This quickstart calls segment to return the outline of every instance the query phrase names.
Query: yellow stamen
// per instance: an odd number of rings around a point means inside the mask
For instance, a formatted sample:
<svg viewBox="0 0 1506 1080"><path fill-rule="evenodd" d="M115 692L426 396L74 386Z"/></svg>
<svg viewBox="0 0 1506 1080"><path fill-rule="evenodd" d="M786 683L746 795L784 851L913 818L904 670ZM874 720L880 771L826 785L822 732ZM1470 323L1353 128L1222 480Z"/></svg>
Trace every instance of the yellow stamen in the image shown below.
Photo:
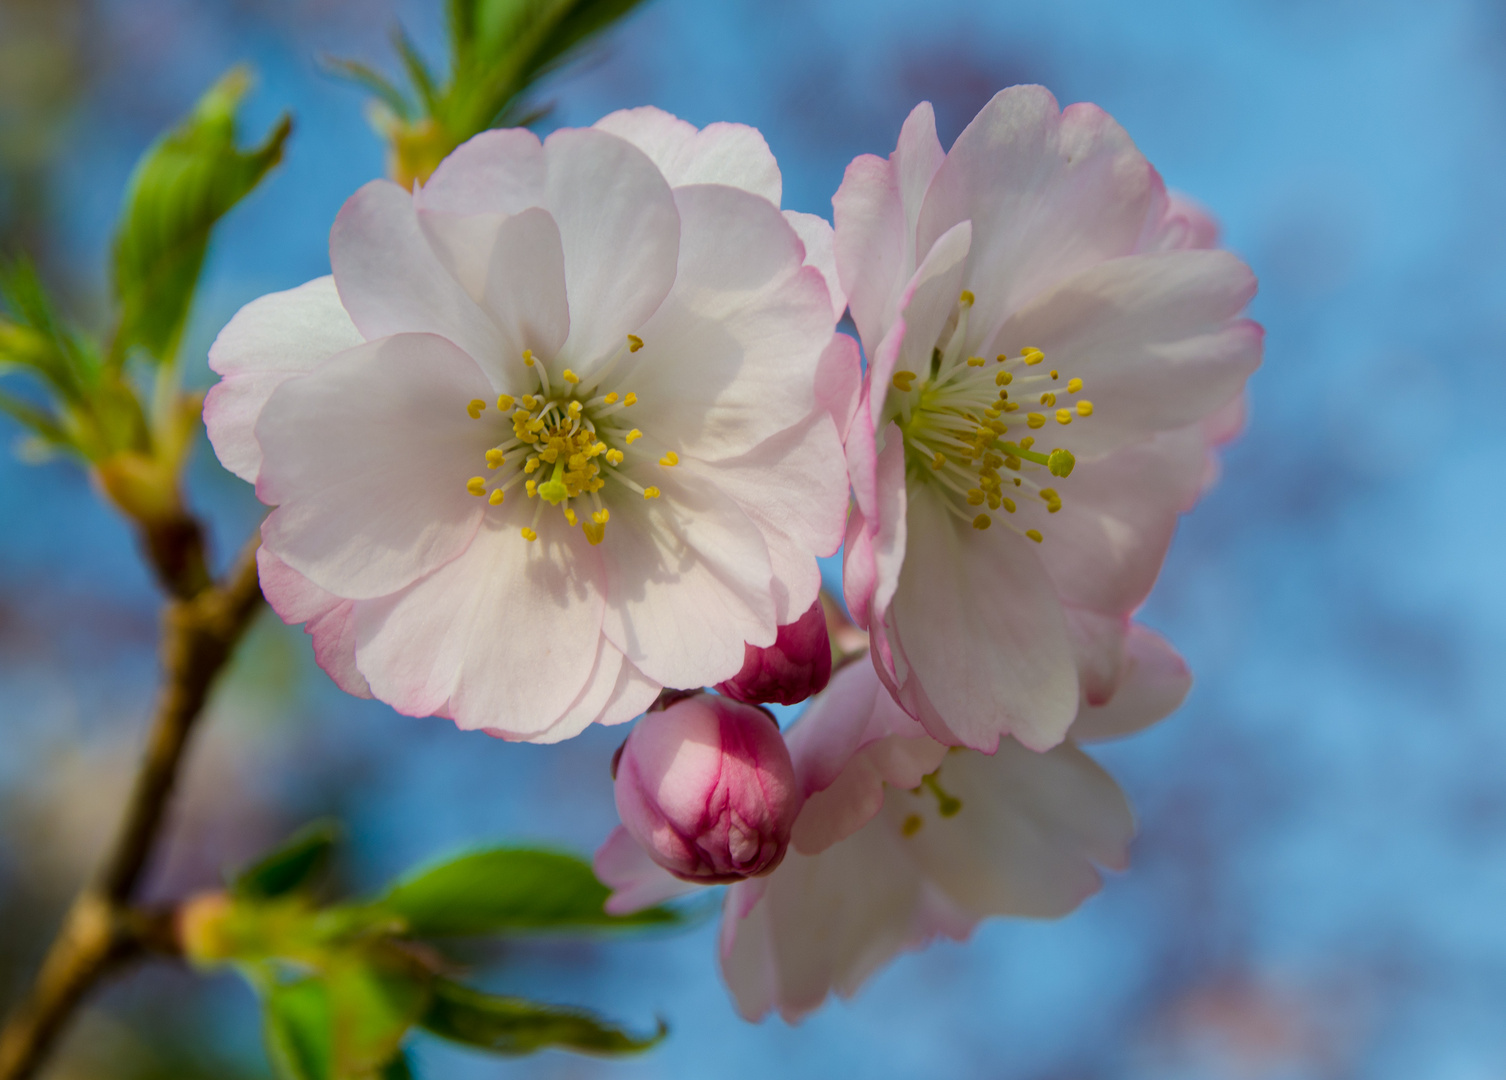
<svg viewBox="0 0 1506 1080"><path fill-rule="evenodd" d="M981 505L985 500L985 493L980 489L974 488L967 491L966 498L967 502L971 505L976 506Z"/></svg>
<svg viewBox="0 0 1506 1080"><path fill-rule="evenodd" d="M1047 406L1051 406L1055 404L1055 394L1047 391L1040 396L1040 403Z"/></svg>
<svg viewBox="0 0 1506 1080"><path fill-rule="evenodd" d="M572 385L577 385L580 381L580 377L568 368L563 371L563 377L566 382Z"/></svg>
<svg viewBox="0 0 1506 1080"><path fill-rule="evenodd" d="M679 459L677 454L671 450L659 459L659 465L667 467L673 467L679 463Z"/></svg>
<svg viewBox="0 0 1506 1080"><path fill-rule="evenodd" d="M1093 404L1091 401L1083 400L1076 403L1076 410L1079 415L1083 417L1087 417L1093 415Z"/></svg>
<svg viewBox="0 0 1506 1080"><path fill-rule="evenodd" d="M623 399L623 403L625 407L630 406L636 403L638 399L636 393L632 392L628 392Z"/></svg>
<svg viewBox="0 0 1506 1080"><path fill-rule="evenodd" d="M891 381L893 386L898 390L902 392L909 392L913 387L913 380L917 377L916 373L908 371L899 371L894 373Z"/></svg>
<svg viewBox="0 0 1506 1080"><path fill-rule="evenodd" d="M486 402L481 399L472 399L467 406L468 415L473 419L478 419L482 410L486 408Z"/></svg>
<svg viewBox="0 0 1506 1080"><path fill-rule="evenodd" d="M630 333L627 337L629 344L629 352L635 352L639 350L643 347L643 340L639 337Z"/></svg>
<svg viewBox="0 0 1506 1080"><path fill-rule="evenodd" d="M625 456L621 450L614 448L608 450L605 455L607 462L614 466L621 464Z"/></svg>
<svg viewBox="0 0 1506 1080"><path fill-rule="evenodd" d="M1012 513L1016 512L1016 505L1013 500L1007 497L1003 497L1001 501L1004 508L1007 512Z"/></svg>
<svg viewBox="0 0 1506 1080"><path fill-rule="evenodd" d="M530 367L534 366L534 355L530 349L525 349L522 354L522 359L526 366Z"/></svg>
<svg viewBox="0 0 1506 1080"><path fill-rule="evenodd" d="M1027 424L1032 429L1038 429L1045 425L1045 417L1041 414L1031 412L1027 417Z"/></svg>
<svg viewBox="0 0 1506 1080"><path fill-rule="evenodd" d="M505 412L513 407L514 403L514 399L511 395L503 394L497 398L497 407L499 411Z"/></svg>
<svg viewBox="0 0 1506 1080"><path fill-rule="evenodd" d="M1011 372L1004 370L997 373L995 377L995 382L998 387L1006 386L1012 383L1013 377ZM1000 360L1004 359L1001 355Z"/></svg>
<svg viewBox="0 0 1506 1080"><path fill-rule="evenodd" d="M931 463L933 468L938 470L944 467L947 460L945 455L940 451L936 451Z"/></svg>
<svg viewBox="0 0 1506 1080"><path fill-rule="evenodd" d="M530 479L525 482L526 495L530 498L536 497L538 484L537 480Z"/></svg>
<svg viewBox="0 0 1506 1080"><path fill-rule="evenodd" d="M489 505L500 505L504 500L505 496L505 492L499 489L491 492L488 498Z"/></svg>
<svg viewBox="0 0 1506 1080"><path fill-rule="evenodd" d="M619 396L615 391L606 395L604 399L604 404L609 405L616 403L619 399Z"/></svg>
<svg viewBox="0 0 1506 1080"><path fill-rule="evenodd" d="M1031 347L1027 347L1022 350L1022 359L1026 365L1033 366L1039 364L1045 359L1044 353L1037 348Z"/></svg>
<svg viewBox="0 0 1506 1080"><path fill-rule="evenodd" d="M970 290L963 290L960 295L959 302L963 307L971 307L975 301L975 296Z"/></svg>
<svg viewBox="0 0 1506 1080"><path fill-rule="evenodd" d="M1042 535L1038 530L1032 529L1026 530L1025 535L1036 543L1041 543L1043 539Z"/></svg>
<svg viewBox="0 0 1506 1080"><path fill-rule="evenodd" d="M1071 378L1066 386L1069 393L1077 393L1082 389L1083 383L1082 378Z"/></svg>
<svg viewBox="0 0 1506 1080"><path fill-rule="evenodd" d="M1073 419L1073 414L1072 410L1064 408L1056 410L1056 419L1059 424L1066 425L1071 423Z"/></svg>
<svg viewBox="0 0 1506 1080"><path fill-rule="evenodd" d="M986 530L991 524L991 519L988 514L980 513L973 519L972 524L975 529L980 530Z"/></svg>
<svg viewBox="0 0 1506 1080"><path fill-rule="evenodd" d="M537 541L538 535L535 530L530 527L525 526L520 531L522 538L530 542Z"/></svg>
<svg viewBox="0 0 1506 1080"><path fill-rule="evenodd" d="M574 527L577 523L577 517L573 509L566 507L563 512L566 519L570 526Z"/></svg>
<svg viewBox="0 0 1506 1080"><path fill-rule="evenodd" d="M986 362L984 358L980 356L975 356L967 358L967 366L978 367L984 367Z"/></svg>
<svg viewBox="0 0 1506 1080"><path fill-rule="evenodd" d="M485 478L478 476L472 478L467 481L466 488L469 494L479 497L486 493L485 488L486 483Z"/></svg>
<svg viewBox="0 0 1506 1080"><path fill-rule="evenodd" d="M901 827L902 836L906 837L910 837L916 834L922 827L924 822L921 816L917 814L910 814L904 820Z"/></svg>
<svg viewBox="0 0 1506 1080"><path fill-rule="evenodd" d="M496 448L487 451L485 457L488 468L495 469L499 467L504 463L505 459L504 455L502 451Z"/></svg>
<svg viewBox="0 0 1506 1080"><path fill-rule="evenodd" d="M609 510L605 507L594 512L591 516L592 521L601 525L605 525L609 520Z"/></svg>
<svg viewBox="0 0 1506 1080"><path fill-rule="evenodd" d="M631 445L634 441L642 436L642 432L638 429L634 428L628 432L625 438L626 444Z"/></svg>
<svg viewBox="0 0 1506 1080"><path fill-rule="evenodd" d="M1059 372L1053 368L1049 373L1052 380L1057 380L1059 377Z"/></svg>
<svg viewBox="0 0 1506 1080"><path fill-rule="evenodd" d="M656 486L650 486L645 488L643 494L645 499L651 499L660 497L661 493L660 489Z"/></svg>
<svg viewBox="0 0 1506 1080"><path fill-rule="evenodd" d="M604 537L604 524L594 522L586 522L581 525L584 534L592 546L599 545Z"/></svg>

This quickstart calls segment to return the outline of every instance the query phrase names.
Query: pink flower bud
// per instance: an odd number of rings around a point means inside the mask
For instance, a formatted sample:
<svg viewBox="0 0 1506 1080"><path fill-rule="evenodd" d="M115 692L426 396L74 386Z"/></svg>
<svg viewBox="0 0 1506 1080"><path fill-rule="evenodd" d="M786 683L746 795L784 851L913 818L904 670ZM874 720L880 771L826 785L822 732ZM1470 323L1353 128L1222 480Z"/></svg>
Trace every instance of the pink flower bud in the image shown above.
<svg viewBox="0 0 1506 1080"><path fill-rule="evenodd" d="M819 598L799 620L778 628L776 641L767 648L745 645L745 661L739 673L716 687L723 695L751 704L774 703L792 705L805 700L826 687L832 671L832 659L825 612Z"/></svg>
<svg viewBox="0 0 1506 1080"><path fill-rule="evenodd" d="M776 723L761 709L700 692L641 718L619 752L615 774L615 801L624 826L657 863L684 880L707 884L733 881L770 872L783 860L800 802L790 756Z"/></svg>

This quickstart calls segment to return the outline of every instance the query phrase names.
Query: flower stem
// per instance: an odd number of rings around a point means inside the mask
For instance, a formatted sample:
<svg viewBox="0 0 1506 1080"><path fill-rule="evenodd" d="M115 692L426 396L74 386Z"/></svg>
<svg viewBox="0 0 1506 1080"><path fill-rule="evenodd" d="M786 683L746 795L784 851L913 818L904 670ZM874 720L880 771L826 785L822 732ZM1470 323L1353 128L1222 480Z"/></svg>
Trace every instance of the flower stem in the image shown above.
<svg viewBox="0 0 1506 1080"><path fill-rule="evenodd" d="M213 686L262 603L252 539L223 583L208 585L191 597L171 600L164 611L161 647L166 682L158 701L145 752L119 832L96 878L76 896L31 988L0 1032L0 1080L21 1080L34 1074L84 995L112 969L146 952L174 952L171 930L163 917L132 906L131 899L159 838L188 739ZM157 565L158 573L169 582L176 576L173 568Z"/></svg>

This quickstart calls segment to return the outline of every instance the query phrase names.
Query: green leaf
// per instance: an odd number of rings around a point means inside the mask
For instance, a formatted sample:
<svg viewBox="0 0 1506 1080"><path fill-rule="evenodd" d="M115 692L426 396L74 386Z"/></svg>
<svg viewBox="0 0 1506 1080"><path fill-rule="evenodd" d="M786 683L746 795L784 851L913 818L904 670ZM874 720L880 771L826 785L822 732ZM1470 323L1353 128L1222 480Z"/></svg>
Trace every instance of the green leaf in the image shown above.
<svg viewBox="0 0 1506 1080"><path fill-rule="evenodd" d="M244 152L236 147L235 114L252 81L247 70L238 67L227 74L202 98L192 113L176 128L158 140L139 161L126 191L114 246L115 291L120 308L120 323L111 356L118 362L131 347L142 346L160 363L175 357L213 226L237 203L248 194L280 159L292 122L286 113L259 147Z"/></svg>
<svg viewBox="0 0 1506 1080"><path fill-rule="evenodd" d="M326 56L320 58L320 65L329 73L360 85L373 94L400 120L411 121L414 117L413 106L404 94L387 78L368 65L359 61Z"/></svg>
<svg viewBox="0 0 1506 1080"><path fill-rule="evenodd" d="M471 853L420 871L399 882L372 906L404 920L411 934L418 936L478 935L487 933L674 923L679 917L667 908L654 908L626 917L608 915L603 908L610 891L597 880L589 864L571 855L535 849L497 848Z"/></svg>
<svg viewBox="0 0 1506 1080"><path fill-rule="evenodd" d="M230 887L232 894L241 899L264 900L275 898L310 886L327 866L334 847L340 836L339 824L329 821L313 822L297 831L293 836L235 876Z"/></svg>
<svg viewBox="0 0 1506 1080"><path fill-rule="evenodd" d="M318 978L309 978L268 986L264 995L264 1028L269 1056L278 1075L286 1080L332 1080L334 1063L332 1009L328 991Z"/></svg>
<svg viewBox="0 0 1506 1080"><path fill-rule="evenodd" d="M653 1036L636 1036L585 1011L538 1004L524 999L490 995L444 979L436 979L430 1004L420 1023L424 1029L445 1039L502 1054L523 1055L554 1046L585 1053L611 1055L634 1053L649 1049L663 1039L667 1030L662 1020Z"/></svg>

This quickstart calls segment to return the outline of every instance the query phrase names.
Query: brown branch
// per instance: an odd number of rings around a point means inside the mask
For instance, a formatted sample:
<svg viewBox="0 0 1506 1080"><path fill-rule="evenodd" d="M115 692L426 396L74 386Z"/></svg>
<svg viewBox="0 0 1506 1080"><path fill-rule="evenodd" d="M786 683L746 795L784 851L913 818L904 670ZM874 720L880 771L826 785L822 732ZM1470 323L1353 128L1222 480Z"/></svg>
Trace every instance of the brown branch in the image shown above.
<svg viewBox="0 0 1506 1080"><path fill-rule="evenodd" d="M213 685L261 604L253 541L222 584L202 589L195 597L171 601L164 612L162 655L166 683L158 702L145 753L121 827L97 878L76 897L29 993L0 1032L0 1080L22 1080L33 1075L82 996L115 966L143 952L162 949L161 919L131 906L132 895L156 845L188 739Z"/></svg>

